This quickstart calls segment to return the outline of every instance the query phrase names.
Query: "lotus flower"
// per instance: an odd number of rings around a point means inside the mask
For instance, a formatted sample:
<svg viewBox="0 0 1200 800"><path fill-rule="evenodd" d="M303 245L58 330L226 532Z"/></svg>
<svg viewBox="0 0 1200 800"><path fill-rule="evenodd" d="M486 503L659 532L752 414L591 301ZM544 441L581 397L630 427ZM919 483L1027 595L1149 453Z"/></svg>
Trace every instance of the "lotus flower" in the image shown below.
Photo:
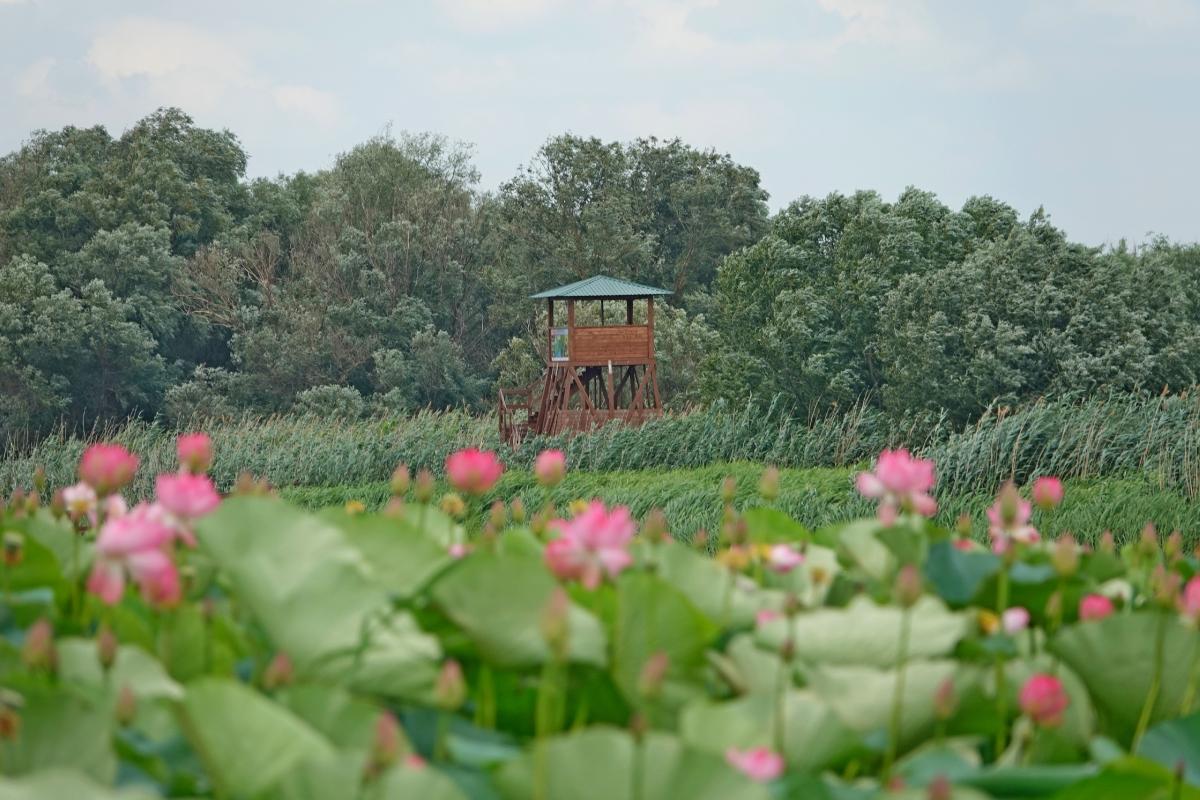
<svg viewBox="0 0 1200 800"><path fill-rule="evenodd" d="M181 473L159 475L156 481L156 498L161 505L174 516L184 521L190 521L210 513L219 505L221 499L208 475Z"/></svg>
<svg viewBox="0 0 1200 800"><path fill-rule="evenodd" d="M600 501L594 501L570 521L554 520L550 526L559 531L561 536L547 543L544 554L546 564L559 579L579 579L588 590L596 590L606 573L612 579L633 562L627 549L636 529L627 507L618 507L609 512Z"/></svg>
<svg viewBox="0 0 1200 800"><path fill-rule="evenodd" d="M740 771L752 780L758 782L768 782L774 780L783 773L785 764L782 756L765 746L746 750L740 750L736 748L729 748L726 752L726 762Z"/></svg>
<svg viewBox="0 0 1200 800"><path fill-rule="evenodd" d="M1031 495L1034 503L1043 510L1052 510L1062 503L1064 495L1064 489L1061 480L1056 477L1041 477L1036 480L1032 486Z"/></svg>
<svg viewBox="0 0 1200 800"><path fill-rule="evenodd" d="M1181 612L1187 621L1194 625L1200 625L1200 576L1193 576L1183 588L1179 603Z"/></svg>
<svg viewBox="0 0 1200 800"><path fill-rule="evenodd" d="M84 453L79 464L79 475L82 481L91 486L98 495L105 495L119 490L130 483L139 465L139 459L122 446L114 444L98 444L90 446Z"/></svg>
<svg viewBox="0 0 1200 800"><path fill-rule="evenodd" d="M1010 635L1014 635L1027 628L1030 620L1030 614L1024 607L1013 607L1004 611L1001 617L1001 623L1005 632Z"/></svg>
<svg viewBox="0 0 1200 800"><path fill-rule="evenodd" d="M95 490L87 482L81 482L62 489L62 496L66 511L72 520L87 518L94 520L97 507L97 496Z"/></svg>
<svg viewBox="0 0 1200 800"><path fill-rule="evenodd" d="M449 482L458 490L469 494L478 495L487 492L501 476L503 468L495 453L474 448L456 451L447 458L445 468Z"/></svg>
<svg viewBox="0 0 1200 800"><path fill-rule="evenodd" d="M123 516L112 518L104 523L95 544L95 558L87 589L109 605L115 605L123 595L127 574L138 584L145 599L152 604L161 606L172 605L181 597L178 572L166 549L177 535L177 530L171 525L166 512L159 506L142 503Z"/></svg>
<svg viewBox="0 0 1200 800"><path fill-rule="evenodd" d="M1081 599L1079 609L1079 618L1084 621L1097 621L1102 620L1114 613L1114 603L1106 596L1098 594L1088 594Z"/></svg>
<svg viewBox="0 0 1200 800"><path fill-rule="evenodd" d="M181 469L195 474L206 473L212 465L213 459L213 446L211 438L206 433L191 433L180 436L177 441L177 454Z"/></svg>
<svg viewBox="0 0 1200 800"><path fill-rule="evenodd" d="M781 574L787 573L804 562L804 555L788 544L777 544L770 547L767 560L767 564L770 569Z"/></svg>
<svg viewBox="0 0 1200 800"><path fill-rule="evenodd" d="M560 450L545 450L538 455L534 464L534 473L539 483L545 487L553 487L560 483L566 475L566 461L564 453Z"/></svg>
<svg viewBox="0 0 1200 800"><path fill-rule="evenodd" d="M1068 706L1069 699L1060 680L1049 674L1040 673L1034 675L1025 683L1020 692L1019 699L1021 709L1035 724L1045 727L1056 727L1062 724L1064 713Z"/></svg>
<svg viewBox="0 0 1200 800"><path fill-rule="evenodd" d="M1020 497L1015 486L1010 482L1002 488L995 503L986 511L989 522L989 534L993 542L993 549L997 554L1007 552L1011 541L1030 543L1038 541L1040 537L1036 529L1028 524L1032 514L1032 504Z"/></svg>
<svg viewBox="0 0 1200 800"><path fill-rule="evenodd" d="M913 458L906 449L882 451L877 460L874 472L864 472L857 475L856 486L862 496L880 501L879 511L881 519L887 522L893 521L897 511L915 512L924 516L931 516L936 512L937 504L929 493L935 482L934 462L928 460Z"/></svg>

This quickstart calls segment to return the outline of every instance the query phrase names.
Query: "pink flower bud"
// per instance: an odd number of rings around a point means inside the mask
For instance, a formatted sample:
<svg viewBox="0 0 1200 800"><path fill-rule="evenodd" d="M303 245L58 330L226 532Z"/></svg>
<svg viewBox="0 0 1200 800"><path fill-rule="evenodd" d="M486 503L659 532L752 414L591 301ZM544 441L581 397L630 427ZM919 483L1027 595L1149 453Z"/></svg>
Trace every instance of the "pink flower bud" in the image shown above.
<svg viewBox="0 0 1200 800"><path fill-rule="evenodd" d="M789 544L777 544L770 547L767 564L772 571L782 574L788 573L804 562L804 556Z"/></svg>
<svg viewBox="0 0 1200 800"><path fill-rule="evenodd" d="M893 592L897 603L904 608L909 608L916 604L922 594L923 586L921 575L915 565L909 564L901 568L897 575Z"/></svg>
<svg viewBox="0 0 1200 800"><path fill-rule="evenodd" d="M1004 610L1001 619L1003 629L1009 636L1014 635L1026 629L1030 620L1029 612L1024 607L1015 607Z"/></svg>
<svg viewBox="0 0 1200 800"><path fill-rule="evenodd" d="M669 668L670 660L666 652L661 650L654 653L644 664L639 677L638 688L639 694L648 699L657 698L661 692L662 686Z"/></svg>
<svg viewBox="0 0 1200 800"><path fill-rule="evenodd" d="M1056 477L1041 477L1034 482L1031 493L1034 504L1044 511L1052 510L1062 503L1064 490L1061 480Z"/></svg>
<svg viewBox="0 0 1200 800"><path fill-rule="evenodd" d="M1180 610L1187 621L1194 625L1200 625L1200 575L1191 578L1184 587L1179 602Z"/></svg>
<svg viewBox="0 0 1200 800"><path fill-rule="evenodd" d="M1081 599L1079 609L1079 616L1082 621L1096 621L1103 620L1114 612L1113 602L1108 597L1098 594L1088 594Z"/></svg>
<svg viewBox="0 0 1200 800"><path fill-rule="evenodd" d="M294 679L294 668L292 660L285 652L280 651L276 653L264 671L262 680L263 686L266 690L271 691L291 684Z"/></svg>
<svg viewBox="0 0 1200 800"><path fill-rule="evenodd" d="M564 479L566 471L566 463L565 454L560 450L545 450L538 455L534 464L534 472L539 484L548 488L558 485Z"/></svg>
<svg viewBox="0 0 1200 800"><path fill-rule="evenodd" d="M773 502L778 498L780 490L780 472L775 466L767 466L764 470L761 476L758 487L760 496L765 500L769 502Z"/></svg>
<svg viewBox="0 0 1200 800"><path fill-rule="evenodd" d="M389 711L383 711L376 719L374 735L365 771L368 778L377 776L389 767L398 762L403 745L400 727L394 715Z"/></svg>
<svg viewBox="0 0 1200 800"><path fill-rule="evenodd" d="M784 618L780 612L770 609L760 609L755 616L755 622L756 626L761 627L766 625L772 622Z"/></svg>
<svg viewBox="0 0 1200 800"><path fill-rule="evenodd" d="M568 627L570 600L565 590L560 586L556 586L542 611L540 619L540 632L550 651L556 659L561 661L566 659L568 645Z"/></svg>
<svg viewBox="0 0 1200 800"><path fill-rule="evenodd" d="M114 718L120 726L127 727L135 720L137 708L137 698L130 686L123 683L119 691L114 711Z"/></svg>
<svg viewBox="0 0 1200 800"><path fill-rule="evenodd" d="M938 686L933 699L933 706L936 717L940 720L945 721L951 718L958 708L958 700L955 683L952 677L947 677Z"/></svg>
<svg viewBox="0 0 1200 800"><path fill-rule="evenodd" d="M111 628L106 624L101 626L96 639L98 661L105 671L111 668L117 657L119 644L117 638Z"/></svg>
<svg viewBox="0 0 1200 800"><path fill-rule="evenodd" d="M25 638L21 651L21 658L26 667L32 670L44 670L50 672L55 672L57 668L57 653L54 641L53 629L49 620L42 616L25 632Z"/></svg>
<svg viewBox="0 0 1200 800"><path fill-rule="evenodd" d="M457 490L470 494L479 495L488 491L500 478L503 468L495 453L474 448L456 451L447 458L445 468L448 480Z"/></svg>
<svg viewBox="0 0 1200 800"><path fill-rule="evenodd" d="M434 695L438 706L444 710L452 711L458 709L466 700L467 689L460 664L455 659L448 659L443 664L435 684Z"/></svg>
<svg viewBox="0 0 1200 800"><path fill-rule="evenodd" d="M399 464L393 472L390 482L390 490L392 495L396 497L402 497L407 494L411 484L411 477L408 467L404 464Z"/></svg>
<svg viewBox="0 0 1200 800"><path fill-rule="evenodd" d="M98 495L105 495L123 488L131 482L138 467L139 459L122 446L114 444L95 444L86 449L79 464L79 475L81 480L93 488Z"/></svg>
<svg viewBox="0 0 1200 800"><path fill-rule="evenodd" d="M742 750L730 747L726 752L726 760L731 766L740 771L752 780L761 783L770 782L777 778L783 773L785 765L782 757L771 749L764 747Z"/></svg>
<svg viewBox="0 0 1200 800"><path fill-rule="evenodd" d="M1049 674L1040 673L1032 676L1021 689L1019 699L1021 709L1036 725L1047 727L1056 727L1062 724L1064 714L1070 701L1060 680Z"/></svg>
<svg viewBox="0 0 1200 800"><path fill-rule="evenodd" d="M726 476L722 482L720 490L720 496L723 502L728 505L733 503L736 496L736 479L732 476Z"/></svg>
<svg viewBox="0 0 1200 800"><path fill-rule="evenodd" d="M420 469L416 476L414 486L414 497L418 503L427 504L432 500L435 489L435 481L431 472L427 469Z"/></svg>
<svg viewBox="0 0 1200 800"><path fill-rule="evenodd" d="M213 460L213 444L211 439L207 434L199 432L181 435L177 441L177 455L182 470L197 474L206 473L211 467Z"/></svg>

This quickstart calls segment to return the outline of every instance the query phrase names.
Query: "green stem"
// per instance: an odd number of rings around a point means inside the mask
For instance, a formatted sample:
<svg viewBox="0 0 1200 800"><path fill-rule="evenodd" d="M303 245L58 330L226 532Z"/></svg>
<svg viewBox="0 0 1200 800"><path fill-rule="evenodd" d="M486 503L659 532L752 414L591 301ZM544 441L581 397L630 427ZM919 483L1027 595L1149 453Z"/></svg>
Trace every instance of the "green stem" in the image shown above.
<svg viewBox="0 0 1200 800"><path fill-rule="evenodd" d="M1139 744L1147 729L1156 706L1161 687L1164 662L1165 639L1168 616L1160 610L1155 645L1153 678L1143 706L1131 745L1130 752L1136 752Z"/></svg>
<svg viewBox="0 0 1200 800"><path fill-rule="evenodd" d="M496 724L496 703L494 681L490 667L485 664L480 667L478 682L478 693L479 699L476 710L476 723L479 727L487 729L494 729Z"/></svg>
<svg viewBox="0 0 1200 800"><path fill-rule="evenodd" d="M433 761L444 762L448 760L448 749L447 742L451 717L449 713L443 710L439 712L436 725L435 738L433 753Z"/></svg>
<svg viewBox="0 0 1200 800"><path fill-rule="evenodd" d="M911 628L911 609L905 608L902 612L899 646L897 658L897 672L890 719L888 742L883 765L882 782L886 784L890 777L892 768L898 752L901 731L903 700L905 690L906 666Z"/></svg>
<svg viewBox="0 0 1200 800"><path fill-rule="evenodd" d="M726 572L727 580L724 592L722 612L722 628L728 628L730 624L732 609L732 602L733 590L735 582L735 574L733 569L727 567Z"/></svg>
<svg viewBox="0 0 1200 800"><path fill-rule="evenodd" d="M776 753L785 754L786 706L786 696L791 670L791 665L787 660L781 659L777 675L776 688L776 705L774 739Z"/></svg>
<svg viewBox="0 0 1200 800"><path fill-rule="evenodd" d="M995 660L996 703L998 720L995 742L995 752L994 756L997 760L1005 750L1008 728L1008 699L1004 658L1001 654L997 654ZM1007 609L1009 588L1008 582L1009 578L1006 564L998 574L997 587L997 614L1002 619L1004 611Z"/></svg>
<svg viewBox="0 0 1200 800"><path fill-rule="evenodd" d="M633 755L631 795L634 800L642 800L644 785L644 776L645 746L642 736L636 736L634 742L634 750Z"/></svg>

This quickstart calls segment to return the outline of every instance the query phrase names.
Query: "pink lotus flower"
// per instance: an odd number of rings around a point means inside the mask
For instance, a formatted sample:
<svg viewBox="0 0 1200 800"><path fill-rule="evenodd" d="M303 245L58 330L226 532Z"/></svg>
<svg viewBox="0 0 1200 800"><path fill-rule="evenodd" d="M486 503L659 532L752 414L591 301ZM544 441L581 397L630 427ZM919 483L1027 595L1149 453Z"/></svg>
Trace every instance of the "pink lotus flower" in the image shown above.
<svg viewBox="0 0 1200 800"><path fill-rule="evenodd" d="M126 573L138 584L145 599L152 604L159 606L173 605L179 600L181 592L178 572L166 549L178 533L169 523L165 511L156 505L141 503L125 515L114 517L104 523L95 544L95 558L88 582L88 590L110 606L119 602L124 592Z"/></svg>
<svg viewBox="0 0 1200 800"><path fill-rule="evenodd" d="M470 545L463 543L457 542L452 544L447 548L447 552L450 557L457 560L463 558L470 553Z"/></svg>
<svg viewBox="0 0 1200 800"><path fill-rule="evenodd" d="M211 439L207 434L199 432L181 435L177 441L177 455L182 470L198 474L207 472L213 463L213 444Z"/></svg>
<svg viewBox="0 0 1200 800"><path fill-rule="evenodd" d="M1019 699L1021 709L1035 724L1045 727L1056 727L1062 724L1064 713L1068 706L1069 699L1060 680L1049 674L1040 673L1032 676L1021 689Z"/></svg>
<svg viewBox="0 0 1200 800"><path fill-rule="evenodd" d="M731 766L740 771L752 780L761 783L769 782L777 778L783 773L785 765L784 760L779 754L768 748L764 747L741 750L731 747L726 752L726 760Z"/></svg>
<svg viewBox="0 0 1200 800"><path fill-rule="evenodd" d="M894 521L897 511L913 512L925 516L936 514L937 504L929 493L935 482L934 462L928 460L913 458L906 449L882 451L877 460L874 472L862 472L856 478L856 488L866 498L879 499L881 520Z"/></svg>
<svg viewBox="0 0 1200 800"><path fill-rule="evenodd" d="M1079 616L1082 621L1097 621L1102 620L1114 613L1114 603L1106 596L1098 594L1088 594L1081 599L1079 607Z"/></svg>
<svg viewBox="0 0 1200 800"><path fill-rule="evenodd" d="M767 561L768 567L777 573L785 574L804 562L804 556L793 547L785 544L776 544L770 548Z"/></svg>
<svg viewBox="0 0 1200 800"><path fill-rule="evenodd" d="M88 518L94 521L97 507L97 496L95 490L88 484L82 481L74 485L62 489L62 496L68 516L73 520Z"/></svg>
<svg viewBox="0 0 1200 800"><path fill-rule="evenodd" d="M560 483L566 475L566 461L564 453L559 450L545 450L538 455L534 464L534 472L539 483L545 487L553 487Z"/></svg>
<svg viewBox="0 0 1200 800"><path fill-rule="evenodd" d="M211 480L207 475L182 473L174 474L165 473L156 478L156 496L159 503L174 516L184 521L190 521L210 513L220 504L220 498Z"/></svg>
<svg viewBox="0 0 1200 800"><path fill-rule="evenodd" d="M1061 480L1056 477L1040 477L1033 484L1031 494L1034 503L1041 509L1046 511L1054 509L1063 502L1064 490Z"/></svg>
<svg viewBox="0 0 1200 800"><path fill-rule="evenodd" d="M609 512L600 501L593 501L586 509L569 521L554 520L550 527L559 531L561 535L547 544L544 553L545 562L551 571L561 579L579 579L588 590L596 590L606 573L612 579L633 562L627 548L636 528L627 507L618 507Z"/></svg>
<svg viewBox="0 0 1200 800"><path fill-rule="evenodd" d="M501 476L503 468L495 453L474 448L456 451L447 458L445 468L449 482L459 491L477 495L482 494L489 490Z"/></svg>
<svg viewBox="0 0 1200 800"><path fill-rule="evenodd" d="M1010 541L1025 543L1034 543L1041 537L1036 529L1028 524L1032 514L1032 506L1030 502L1021 498L1013 484L1008 483L1001 490L995 503L986 511L989 522L989 535L993 541L993 549L998 555L1007 552Z"/></svg>
<svg viewBox="0 0 1200 800"><path fill-rule="evenodd" d="M1024 607L1014 607L1005 610L1001 617L1002 627L1005 632L1010 635L1014 635L1027 628L1030 620L1030 614Z"/></svg>
<svg viewBox="0 0 1200 800"><path fill-rule="evenodd" d="M86 449L79 463L79 475L82 480L93 488L98 495L105 495L119 490L131 482L138 467L139 459L122 446L114 444L95 444Z"/></svg>
<svg viewBox="0 0 1200 800"><path fill-rule="evenodd" d="M1183 588L1179 603L1181 612L1187 621L1194 625L1200 625L1200 575L1191 578Z"/></svg>

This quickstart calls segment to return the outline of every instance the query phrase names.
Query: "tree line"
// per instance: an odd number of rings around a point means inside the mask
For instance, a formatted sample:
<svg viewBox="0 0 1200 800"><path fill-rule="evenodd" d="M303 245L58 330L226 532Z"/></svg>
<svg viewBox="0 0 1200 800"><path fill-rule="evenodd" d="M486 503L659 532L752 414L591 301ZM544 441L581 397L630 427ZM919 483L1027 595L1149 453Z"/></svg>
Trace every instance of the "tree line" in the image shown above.
<svg viewBox="0 0 1200 800"><path fill-rule="evenodd" d="M1200 248L1157 239L1142 247L1094 248L1071 242L1039 211L1027 219L990 196L970 198L958 212L914 188L889 203L873 192L801 198L772 217L757 171L717 152L652 138L620 143L570 135L552 137L497 192L482 192L469 147L432 134L382 134L341 155L329 169L248 181L246 155L234 133L203 129L179 109L161 109L114 138L102 126L37 132L0 162L0 438L35 436L60 424L75 427L137 415L182 423L195 417L302 410L350 415L431 407L488 408L496 385L536 378L543 360L540 309L527 295L600 272L667 288L674 292L656 322L664 396L677 409L722 398L739 402L781 398L799 410L825 411L863 398L894 414L937 414L966 421L991 405L1046 394L1108 390L1155 391L1194 384L1200 345Z"/></svg>

